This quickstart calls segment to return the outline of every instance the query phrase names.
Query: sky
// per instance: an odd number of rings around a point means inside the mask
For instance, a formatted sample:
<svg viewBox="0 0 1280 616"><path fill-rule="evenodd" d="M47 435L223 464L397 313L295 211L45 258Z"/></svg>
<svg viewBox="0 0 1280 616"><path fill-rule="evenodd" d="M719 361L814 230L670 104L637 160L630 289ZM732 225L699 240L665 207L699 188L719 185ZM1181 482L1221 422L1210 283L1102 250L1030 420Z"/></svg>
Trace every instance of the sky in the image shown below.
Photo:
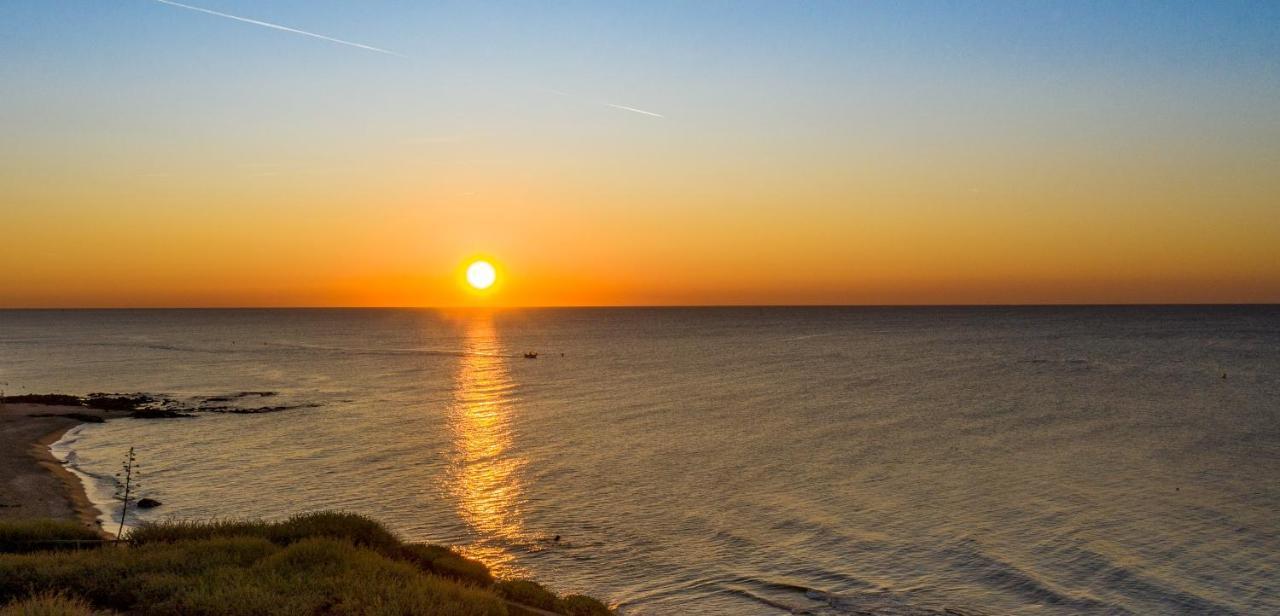
<svg viewBox="0 0 1280 616"><path fill-rule="evenodd" d="M4 0L0 16L0 307L293 306L1169 303L1280 302L1280 2L862 2L858 1L426 2L403 0L184 0L183 4L276 26L251 23L154 0ZM460 270L478 254L498 264L502 282L492 294L476 295L460 284Z"/></svg>

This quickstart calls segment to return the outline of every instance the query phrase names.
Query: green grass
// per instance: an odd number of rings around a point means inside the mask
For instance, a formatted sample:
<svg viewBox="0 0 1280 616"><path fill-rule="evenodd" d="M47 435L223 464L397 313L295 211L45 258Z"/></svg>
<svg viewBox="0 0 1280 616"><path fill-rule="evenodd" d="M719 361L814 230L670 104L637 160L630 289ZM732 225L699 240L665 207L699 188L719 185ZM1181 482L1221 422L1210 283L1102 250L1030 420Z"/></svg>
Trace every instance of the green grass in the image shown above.
<svg viewBox="0 0 1280 616"><path fill-rule="evenodd" d="M0 616L94 616L98 614L107 614L111 612L96 611L86 602L82 600L55 593L44 593L21 600L15 601L0 608Z"/></svg>
<svg viewBox="0 0 1280 616"><path fill-rule="evenodd" d="M603 616L611 613L602 603L582 596L559 597L539 585L525 581L495 582L486 567L445 547L403 543L377 522L350 513L302 514L277 523L255 521L167 522L144 525L129 534L127 543L88 549L0 554L0 602L17 614L86 614L85 609L143 614L183 614L221 616L261 614L303 615L314 614L437 614L443 616L497 616L520 613L502 599L520 601L569 616ZM48 521L7 524L12 537L50 537L72 532L72 527Z"/></svg>
<svg viewBox="0 0 1280 616"><path fill-rule="evenodd" d="M255 520L171 521L144 524L130 532L128 539L131 545L138 546L224 537L259 537L281 546L310 538L336 538L383 553L393 554L403 545L399 539L378 522L362 516L346 513L323 512L296 515L280 522L267 522Z"/></svg>
<svg viewBox="0 0 1280 616"><path fill-rule="evenodd" d="M74 521L45 519L14 521L0 521L0 553L17 553L66 549L76 549L82 547L96 547L96 543L92 544L76 544L77 541L97 542L103 539L99 532Z"/></svg>

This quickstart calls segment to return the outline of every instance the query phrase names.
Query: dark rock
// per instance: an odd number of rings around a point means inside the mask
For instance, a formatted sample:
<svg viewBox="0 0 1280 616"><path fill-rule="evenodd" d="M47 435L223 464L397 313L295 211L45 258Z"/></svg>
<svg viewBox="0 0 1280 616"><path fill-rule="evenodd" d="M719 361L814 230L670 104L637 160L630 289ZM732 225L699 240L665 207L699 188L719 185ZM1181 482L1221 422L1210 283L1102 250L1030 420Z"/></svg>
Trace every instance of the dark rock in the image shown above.
<svg viewBox="0 0 1280 616"><path fill-rule="evenodd" d="M153 397L142 394L128 395L92 393L84 401L85 406L92 408L109 411L137 411L157 401Z"/></svg>
<svg viewBox="0 0 1280 616"><path fill-rule="evenodd" d="M234 394L219 396L208 397L203 400L206 402L230 402L239 399L249 397L269 397L277 395L277 392L269 391L243 391Z"/></svg>
<svg viewBox="0 0 1280 616"><path fill-rule="evenodd" d="M194 415L167 409L140 409L133 411L130 415L131 418L145 419L182 418L187 418L194 417Z"/></svg>
<svg viewBox="0 0 1280 616"><path fill-rule="evenodd" d="M218 406L203 406L193 410L198 412L209 413L234 414L257 414L272 413L302 408L314 408L320 406L317 402L308 404L276 406L252 407Z"/></svg>
<svg viewBox="0 0 1280 616"><path fill-rule="evenodd" d="M83 406L83 400L77 396L61 394L24 394L20 395L7 396L0 398L0 402L19 404L31 404L61 406Z"/></svg>
<svg viewBox="0 0 1280 616"><path fill-rule="evenodd" d="M142 498L137 501L136 504L137 507L143 509L148 509L157 507L163 504L159 501L151 498Z"/></svg>

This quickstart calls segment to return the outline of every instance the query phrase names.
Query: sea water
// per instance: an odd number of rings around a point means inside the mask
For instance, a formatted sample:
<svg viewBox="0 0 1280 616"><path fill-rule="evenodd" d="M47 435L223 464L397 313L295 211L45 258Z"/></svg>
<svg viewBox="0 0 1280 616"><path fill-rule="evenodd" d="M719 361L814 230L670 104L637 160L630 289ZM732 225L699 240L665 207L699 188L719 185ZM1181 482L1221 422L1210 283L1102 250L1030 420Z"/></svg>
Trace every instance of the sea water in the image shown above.
<svg viewBox="0 0 1280 616"><path fill-rule="evenodd" d="M75 428L56 448L88 481L90 494L113 520L114 475L128 447L137 448L144 494L165 503L138 518L281 517L305 510L347 510L375 516L406 539L455 545L506 575L531 576L562 592L586 592L620 606L625 614L937 614L1280 614L1280 307L1011 307L1007 308L727 308L721 309L0 311L0 380L9 393L149 392L196 405L213 396L234 405L298 407L262 414L201 414L191 419L122 419Z"/></svg>

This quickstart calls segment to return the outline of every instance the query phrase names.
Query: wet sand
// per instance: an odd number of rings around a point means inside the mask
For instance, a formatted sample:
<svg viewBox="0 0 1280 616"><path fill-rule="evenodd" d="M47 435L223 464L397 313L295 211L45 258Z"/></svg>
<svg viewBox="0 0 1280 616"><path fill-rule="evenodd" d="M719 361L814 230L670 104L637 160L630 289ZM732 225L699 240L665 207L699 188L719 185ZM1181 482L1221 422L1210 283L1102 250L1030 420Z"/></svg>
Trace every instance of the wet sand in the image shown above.
<svg viewBox="0 0 1280 616"><path fill-rule="evenodd" d="M0 405L0 519L49 518L76 519L88 526L96 528L98 512L89 500L79 479L54 458L48 447L67 431L83 422L79 418L60 416L69 413L106 418L107 414L101 411L79 407L5 403Z"/></svg>

